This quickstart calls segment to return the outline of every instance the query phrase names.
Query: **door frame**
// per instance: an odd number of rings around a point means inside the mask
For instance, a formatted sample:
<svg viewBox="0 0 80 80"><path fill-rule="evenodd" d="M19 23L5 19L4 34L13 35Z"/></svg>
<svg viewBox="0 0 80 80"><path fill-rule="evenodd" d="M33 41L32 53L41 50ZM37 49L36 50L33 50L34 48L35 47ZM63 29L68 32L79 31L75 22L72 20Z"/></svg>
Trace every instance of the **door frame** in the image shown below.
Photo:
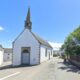
<svg viewBox="0 0 80 80"><path fill-rule="evenodd" d="M31 47L21 47L21 61L21 65L30 65L30 57L31 53L30 55L31 51ZM29 49L29 54L28 52L29 56L29 64L24 64L22 60L23 60L23 55L22 54L24 53L22 53L25 49L26 50Z"/></svg>

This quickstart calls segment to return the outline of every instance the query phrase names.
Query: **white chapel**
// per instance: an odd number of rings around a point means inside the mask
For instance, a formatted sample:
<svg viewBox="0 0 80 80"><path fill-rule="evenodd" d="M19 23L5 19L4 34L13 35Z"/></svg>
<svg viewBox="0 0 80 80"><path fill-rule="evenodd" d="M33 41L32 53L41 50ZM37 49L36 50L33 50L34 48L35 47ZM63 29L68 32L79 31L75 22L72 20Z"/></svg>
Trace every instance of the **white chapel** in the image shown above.
<svg viewBox="0 0 80 80"><path fill-rule="evenodd" d="M24 29L18 37L14 40L13 44L13 48L12 61L12 65L14 66L25 65L23 64L30 65L34 65L39 64L45 61L50 59L53 55L52 52L52 48L50 44L46 41L37 35L33 32L32 31L32 23L30 17L30 8L28 8L27 19L26 17Z"/></svg>

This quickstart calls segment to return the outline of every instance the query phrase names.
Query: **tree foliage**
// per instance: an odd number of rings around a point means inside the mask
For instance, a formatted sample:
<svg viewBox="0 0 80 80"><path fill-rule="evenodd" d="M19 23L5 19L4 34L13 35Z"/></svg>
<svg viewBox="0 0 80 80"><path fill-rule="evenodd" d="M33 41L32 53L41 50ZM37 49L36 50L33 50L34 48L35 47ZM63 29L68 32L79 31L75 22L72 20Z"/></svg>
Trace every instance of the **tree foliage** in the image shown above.
<svg viewBox="0 0 80 80"><path fill-rule="evenodd" d="M71 34L73 36L78 40L80 41L80 25L78 28L74 30Z"/></svg>
<svg viewBox="0 0 80 80"><path fill-rule="evenodd" d="M74 55L80 55L80 45L76 45L79 44L80 44L80 25L78 28L73 31L73 32L69 34L67 38L66 38L64 43L61 48L62 49L64 49L65 53L67 56ZM76 41L77 41L77 42L76 43Z"/></svg>

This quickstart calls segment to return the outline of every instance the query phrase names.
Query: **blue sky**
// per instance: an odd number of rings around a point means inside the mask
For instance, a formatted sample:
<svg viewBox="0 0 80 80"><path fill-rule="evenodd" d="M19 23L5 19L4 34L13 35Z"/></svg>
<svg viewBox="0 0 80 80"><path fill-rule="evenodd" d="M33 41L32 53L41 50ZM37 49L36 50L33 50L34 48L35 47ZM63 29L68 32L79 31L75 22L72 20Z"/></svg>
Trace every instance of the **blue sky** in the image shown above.
<svg viewBox="0 0 80 80"><path fill-rule="evenodd" d="M24 23L27 13L28 6L30 6L31 10L32 29L32 31L36 33L42 37L43 38L49 41L58 42L63 43L66 36L71 32L79 25L80 25L80 0L0 0L0 44L1 44L5 47L11 47L12 45L12 41L14 41L14 40L20 33L24 28Z"/></svg>

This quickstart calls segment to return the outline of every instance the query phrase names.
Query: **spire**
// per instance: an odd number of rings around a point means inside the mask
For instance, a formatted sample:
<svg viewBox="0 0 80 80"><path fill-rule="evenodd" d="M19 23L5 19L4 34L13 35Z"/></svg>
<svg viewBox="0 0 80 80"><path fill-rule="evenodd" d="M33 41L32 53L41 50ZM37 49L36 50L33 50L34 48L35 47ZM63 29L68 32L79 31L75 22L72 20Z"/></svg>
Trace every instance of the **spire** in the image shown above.
<svg viewBox="0 0 80 80"><path fill-rule="evenodd" d="M28 11L25 23L25 28L29 29L30 31L32 29L31 25L32 27L32 23L30 19L30 8L28 8Z"/></svg>

